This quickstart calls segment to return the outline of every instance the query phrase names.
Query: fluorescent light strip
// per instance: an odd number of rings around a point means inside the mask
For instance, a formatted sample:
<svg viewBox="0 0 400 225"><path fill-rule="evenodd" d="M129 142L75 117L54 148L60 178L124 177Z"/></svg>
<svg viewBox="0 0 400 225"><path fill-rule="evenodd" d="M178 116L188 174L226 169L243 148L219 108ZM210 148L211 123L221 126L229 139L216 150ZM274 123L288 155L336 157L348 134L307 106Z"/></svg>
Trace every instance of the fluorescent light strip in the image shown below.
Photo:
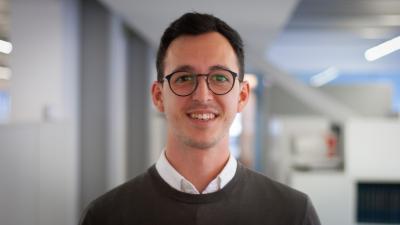
<svg viewBox="0 0 400 225"><path fill-rule="evenodd" d="M317 74L311 78L310 82L312 86L319 87L326 84L330 82L338 77L338 70L334 67L329 67L329 68L318 74Z"/></svg>
<svg viewBox="0 0 400 225"><path fill-rule="evenodd" d="M12 45L11 43L6 41L0 40L0 52L3 53L7 54L11 53L12 49Z"/></svg>
<svg viewBox="0 0 400 225"><path fill-rule="evenodd" d="M400 36L397 37L392 39L376 46L369 49L365 51L364 55L367 61L373 61L391 53L400 49Z"/></svg>

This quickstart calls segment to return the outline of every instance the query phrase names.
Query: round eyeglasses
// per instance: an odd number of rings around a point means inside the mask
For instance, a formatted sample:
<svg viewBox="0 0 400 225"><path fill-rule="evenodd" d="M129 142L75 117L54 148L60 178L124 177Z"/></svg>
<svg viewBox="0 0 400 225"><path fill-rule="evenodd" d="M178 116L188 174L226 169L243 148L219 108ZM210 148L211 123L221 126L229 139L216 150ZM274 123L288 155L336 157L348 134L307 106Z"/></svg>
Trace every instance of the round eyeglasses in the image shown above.
<svg viewBox="0 0 400 225"><path fill-rule="evenodd" d="M236 78L238 74L232 71L225 69L218 69L214 70L207 74L200 74L184 71L177 71L170 74L164 77L162 81L167 80L169 84L169 86L173 93L179 96L188 96L192 94L196 90L198 86L198 77L205 76L208 89L213 93L217 95L224 95L231 91L235 83Z"/></svg>

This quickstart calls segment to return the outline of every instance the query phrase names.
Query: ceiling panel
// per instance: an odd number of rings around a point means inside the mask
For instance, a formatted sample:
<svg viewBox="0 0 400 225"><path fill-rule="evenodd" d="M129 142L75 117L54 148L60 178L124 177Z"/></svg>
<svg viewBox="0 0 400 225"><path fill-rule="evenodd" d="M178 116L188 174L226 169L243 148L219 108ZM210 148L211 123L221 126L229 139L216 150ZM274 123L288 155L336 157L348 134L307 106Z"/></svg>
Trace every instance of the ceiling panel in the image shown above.
<svg viewBox="0 0 400 225"><path fill-rule="evenodd" d="M343 74L381 74L388 73L400 75L400 50L373 62L368 62L364 57L364 52L369 48L400 35L400 1L396 0L314 0L303 0L298 5L284 30L280 34L266 54L269 59L285 69L293 73L317 73L329 67L335 67Z"/></svg>
<svg viewBox="0 0 400 225"><path fill-rule="evenodd" d="M141 0L100 0L111 7L116 13L121 15L134 27L147 38L156 46L163 31L168 25L171 22L184 13L191 11L196 11L214 14L226 21L241 33L247 46L256 49L265 49L280 31L287 21L293 9L296 7L298 0L250 0L246 1L238 0L222 0L218 1L206 0L201 1L189 0L171 0L167 1L155 0L139 1Z"/></svg>

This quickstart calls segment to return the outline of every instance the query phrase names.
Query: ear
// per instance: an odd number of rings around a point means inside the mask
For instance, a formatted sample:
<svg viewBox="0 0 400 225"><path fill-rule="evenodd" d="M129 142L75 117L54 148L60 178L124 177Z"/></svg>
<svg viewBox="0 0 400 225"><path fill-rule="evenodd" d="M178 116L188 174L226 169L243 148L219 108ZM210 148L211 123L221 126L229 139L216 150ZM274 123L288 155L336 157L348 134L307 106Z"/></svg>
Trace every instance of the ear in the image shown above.
<svg viewBox="0 0 400 225"><path fill-rule="evenodd" d="M240 83L240 92L239 96L237 112L242 112L248 101L250 97L250 87L248 81L244 81Z"/></svg>
<svg viewBox="0 0 400 225"><path fill-rule="evenodd" d="M152 85L152 90L151 88L152 96L152 100L154 105L158 110L160 112L164 112L164 107L162 91L162 84L157 81L154 81Z"/></svg>

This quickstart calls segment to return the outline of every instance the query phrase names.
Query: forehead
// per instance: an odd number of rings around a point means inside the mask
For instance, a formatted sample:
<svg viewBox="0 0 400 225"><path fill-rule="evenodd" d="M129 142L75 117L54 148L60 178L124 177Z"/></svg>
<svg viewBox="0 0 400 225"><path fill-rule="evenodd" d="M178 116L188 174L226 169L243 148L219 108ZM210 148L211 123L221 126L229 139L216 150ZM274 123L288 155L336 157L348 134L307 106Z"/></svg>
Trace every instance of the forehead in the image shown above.
<svg viewBox="0 0 400 225"><path fill-rule="evenodd" d="M172 41L166 53L165 61L165 73L173 72L177 67L188 66L199 72L205 72L214 66L220 65L237 72L238 67L236 55L228 40L222 35L216 32L211 32L206 34L196 35L187 35L181 36Z"/></svg>

